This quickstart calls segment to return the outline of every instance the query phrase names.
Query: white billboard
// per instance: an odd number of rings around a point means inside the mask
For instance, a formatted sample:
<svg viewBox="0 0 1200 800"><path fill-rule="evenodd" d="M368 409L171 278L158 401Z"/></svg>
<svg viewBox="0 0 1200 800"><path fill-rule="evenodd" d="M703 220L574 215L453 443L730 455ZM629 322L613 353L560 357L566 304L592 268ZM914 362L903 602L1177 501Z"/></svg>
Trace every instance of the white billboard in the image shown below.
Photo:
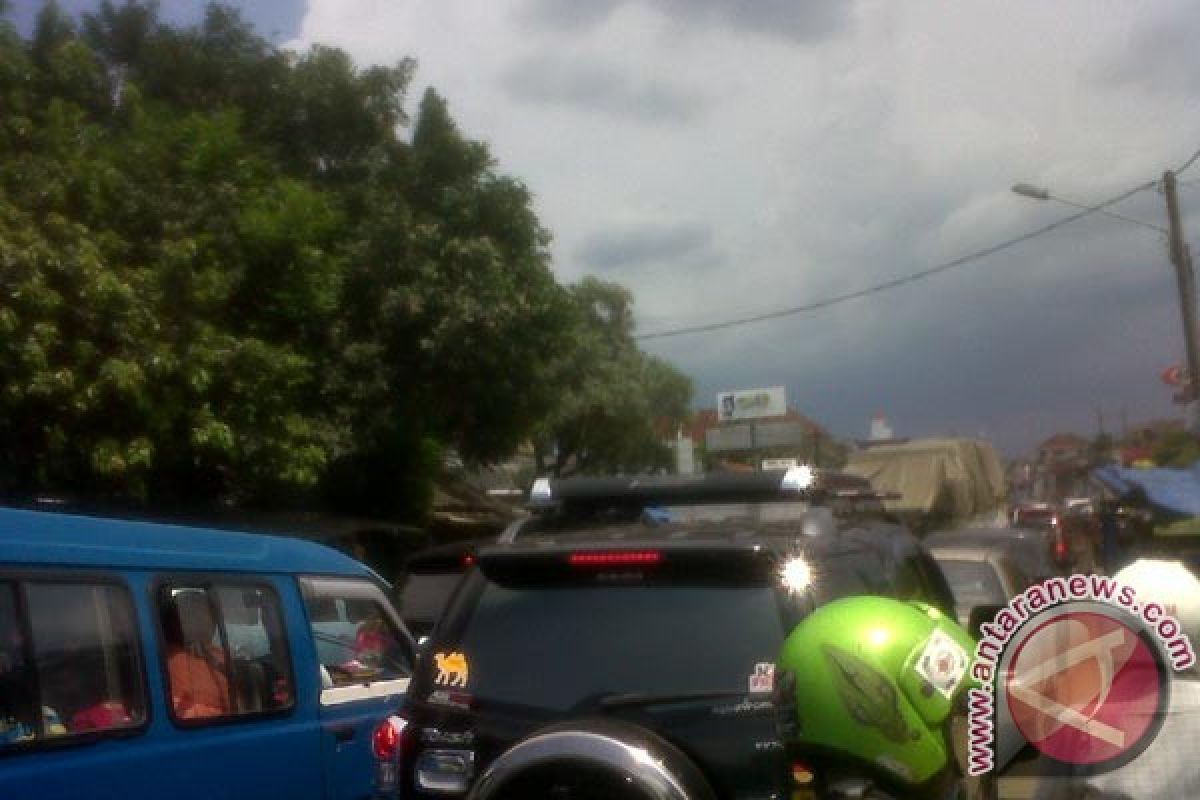
<svg viewBox="0 0 1200 800"><path fill-rule="evenodd" d="M719 421L723 422L781 416L786 414L786 399L784 387L768 387L770 388L750 389L717 393L717 412Z"/></svg>
<svg viewBox="0 0 1200 800"><path fill-rule="evenodd" d="M799 461L795 458L767 458L761 460L761 469L765 471L768 470L784 470L799 466Z"/></svg>

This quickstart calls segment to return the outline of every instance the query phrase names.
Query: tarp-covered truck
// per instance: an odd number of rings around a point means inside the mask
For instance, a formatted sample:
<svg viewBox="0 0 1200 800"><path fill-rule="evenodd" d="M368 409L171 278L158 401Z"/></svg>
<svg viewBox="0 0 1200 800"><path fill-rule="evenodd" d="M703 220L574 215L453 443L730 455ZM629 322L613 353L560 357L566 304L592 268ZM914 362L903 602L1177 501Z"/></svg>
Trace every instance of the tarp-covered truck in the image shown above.
<svg viewBox="0 0 1200 800"><path fill-rule="evenodd" d="M1001 514L1007 493L1004 467L994 448L987 442L962 438L915 439L902 443L873 446L850 455L846 470L868 479L876 490L885 493L887 510L901 517L914 529L927 530L937 527L980 520L990 514Z"/></svg>

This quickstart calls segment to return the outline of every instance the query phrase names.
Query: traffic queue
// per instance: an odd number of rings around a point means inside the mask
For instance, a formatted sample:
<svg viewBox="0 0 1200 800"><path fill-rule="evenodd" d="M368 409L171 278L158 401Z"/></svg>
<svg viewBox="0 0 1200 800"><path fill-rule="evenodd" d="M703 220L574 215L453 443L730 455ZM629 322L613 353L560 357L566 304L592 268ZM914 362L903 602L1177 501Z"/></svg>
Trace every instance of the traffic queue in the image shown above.
<svg viewBox="0 0 1200 800"><path fill-rule="evenodd" d="M84 783L93 797L302 797L348 800L403 797L708 798L946 798L995 796L995 782L970 776L962 745L967 692L983 685L971 671L977 629L1015 595L1056 574L1053 538L1029 530L999 529L933 533L922 542L885 514L879 496L861 476L802 467L772 472L676 478L602 478L536 482L530 511L496 539L439 547L412 560L407 580L396 590L368 567L322 545L286 538L30 511L0 510L0 791L4 796L75 797Z"/></svg>

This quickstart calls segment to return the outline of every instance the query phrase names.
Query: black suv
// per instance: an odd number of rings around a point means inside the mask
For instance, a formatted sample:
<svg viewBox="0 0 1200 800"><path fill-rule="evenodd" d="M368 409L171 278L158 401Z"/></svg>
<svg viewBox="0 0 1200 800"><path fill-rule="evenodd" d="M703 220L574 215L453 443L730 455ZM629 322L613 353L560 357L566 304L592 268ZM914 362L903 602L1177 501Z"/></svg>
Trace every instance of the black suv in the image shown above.
<svg viewBox="0 0 1200 800"><path fill-rule="evenodd" d="M838 597L862 594L902 595L952 611L952 598L938 569L904 528L882 521L878 500L864 481L835 473L788 472L682 479L579 479L539 485L533 494L538 513L506 532L499 543L481 548L421 655L410 689L402 743L401 796L496 798L791 798L793 780L783 740L793 717L787 690L768 679L785 637L808 610ZM796 587L787 566L801 563L811 584Z"/></svg>

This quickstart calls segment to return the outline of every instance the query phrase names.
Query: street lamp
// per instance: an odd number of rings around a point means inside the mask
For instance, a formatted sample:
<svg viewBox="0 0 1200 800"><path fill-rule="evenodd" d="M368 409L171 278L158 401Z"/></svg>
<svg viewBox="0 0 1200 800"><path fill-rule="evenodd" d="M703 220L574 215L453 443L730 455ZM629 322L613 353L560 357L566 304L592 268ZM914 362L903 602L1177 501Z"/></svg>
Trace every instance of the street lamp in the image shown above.
<svg viewBox="0 0 1200 800"><path fill-rule="evenodd" d="M1182 234L1176 188L1176 177L1173 171L1166 171L1163 176L1162 185L1167 203L1169 229L1110 211L1102 207L1084 204L1055 195L1045 188L1026 183L1017 183L1011 188L1014 193L1037 200L1052 200L1077 208L1095 212L1165 234L1168 239L1170 262L1175 266L1180 302L1188 376L1184 388L1190 409L1188 427L1192 433L1200 435L1200 406L1197 402L1197 379L1200 375L1200 353L1196 339L1196 315L1194 274L1189 250Z"/></svg>
<svg viewBox="0 0 1200 800"><path fill-rule="evenodd" d="M1026 183L1017 183L1011 188L1014 193L1037 200L1051 200L1080 209L1092 211L1113 218L1118 219L1150 229L1165 235L1169 235L1169 231L1165 228L1095 206L1084 204L1052 194L1047 189Z"/></svg>

